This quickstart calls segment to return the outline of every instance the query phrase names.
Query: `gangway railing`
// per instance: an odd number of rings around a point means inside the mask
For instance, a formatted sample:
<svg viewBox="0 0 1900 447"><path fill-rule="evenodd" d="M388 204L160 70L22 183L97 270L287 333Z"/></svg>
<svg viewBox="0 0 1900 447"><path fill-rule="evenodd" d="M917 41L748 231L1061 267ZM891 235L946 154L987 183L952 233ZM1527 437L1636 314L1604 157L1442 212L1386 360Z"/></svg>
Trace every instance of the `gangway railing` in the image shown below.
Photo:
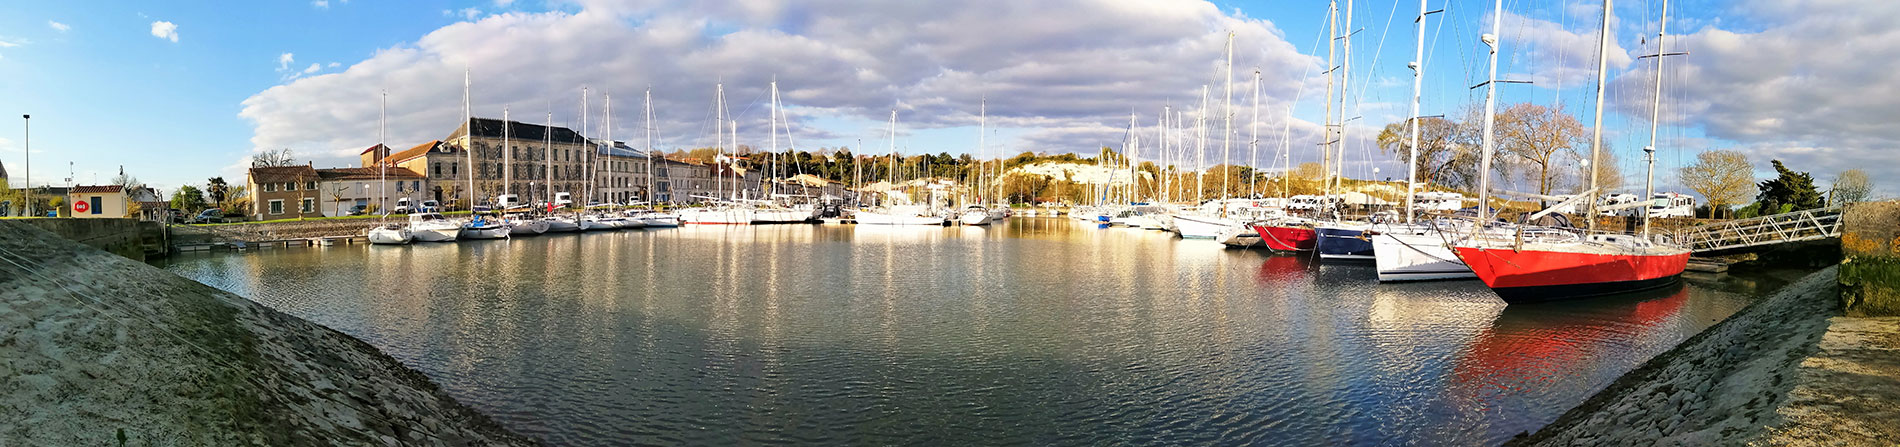
<svg viewBox="0 0 1900 447"><path fill-rule="evenodd" d="M1842 206L1830 207L1713 223L1684 229L1676 233L1675 239L1696 253L1709 252L1824 239L1840 237Z"/></svg>

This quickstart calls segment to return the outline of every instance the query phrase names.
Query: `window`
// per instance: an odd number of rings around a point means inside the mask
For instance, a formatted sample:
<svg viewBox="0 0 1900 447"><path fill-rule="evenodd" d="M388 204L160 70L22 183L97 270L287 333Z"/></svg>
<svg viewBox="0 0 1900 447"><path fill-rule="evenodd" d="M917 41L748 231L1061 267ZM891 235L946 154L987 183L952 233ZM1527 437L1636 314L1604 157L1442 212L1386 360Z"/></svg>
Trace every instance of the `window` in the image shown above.
<svg viewBox="0 0 1900 447"><path fill-rule="evenodd" d="M442 175L440 163L438 162L433 164L431 176L439 177Z"/></svg>
<svg viewBox="0 0 1900 447"><path fill-rule="evenodd" d="M396 183L396 191L400 193L404 191L404 183L399 181L397 182Z"/></svg>
<svg viewBox="0 0 1900 447"><path fill-rule="evenodd" d="M450 163L450 175L457 175L459 170L457 163Z"/></svg>
<svg viewBox="0 0 1900 447"><path fill-rule="evenodd" d="M420 185L419 184L419 180L415 181L410 182L412 186L412 190L417 191L421 191Z"/></svg>
<svg viewBox="0 0 1900 447"><path fill-rule="evenodd" d="M311 182L306 182L304 188L307 190L317 190L317 182L313 181L309 181Z"/></svg>
<svg viewBox="0 0 1900 447"><path fill-rule="evenodd" d="M313 212L314 204L314 199L310 198L305 198L301 200L300 213L309 213Z"/></svg>
<svg viewBox="0 0 1900 447"><path fill-rule="evenodd" d="M284 182L283 187L283 191L297 191L297 186L295 182Z"/></svg>
<svg viewBox="0 0 1900 447"><path fill-rule="evenodd" d="M266 183L262 185L264 192L276 192L276 183Z"/></svg>
<svg viewBox="0 0 1900 447"><path fill-rule="evenodd" d="M268 202L268 206L269 214L278 215L283 213L283 201L279 199L275 199Z"/></svg>

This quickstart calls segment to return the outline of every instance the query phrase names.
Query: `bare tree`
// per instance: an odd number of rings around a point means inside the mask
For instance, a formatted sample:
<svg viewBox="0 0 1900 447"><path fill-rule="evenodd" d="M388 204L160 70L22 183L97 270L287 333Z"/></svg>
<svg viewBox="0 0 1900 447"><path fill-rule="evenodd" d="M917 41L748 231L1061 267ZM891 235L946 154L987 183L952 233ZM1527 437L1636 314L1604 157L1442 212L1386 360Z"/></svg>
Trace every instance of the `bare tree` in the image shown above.
<svg viewBox="0 0 1900 447"><path fill-rule="evenodd" d="M1830 201L1832 205L1839 205L1864 201L1870 196L1874 186L1873 182L1865 172L1859 169L1849 169L1841 173L1833 180L1830 192Z"/></svg>
<svg viewBox="0 0 1900 447"><path fill-rule="evenodd" d="M1618 162L1618 158L1606 142L1596 161L1585 165L1579 163L1577 171L1577 190L1580 191L1587 188L1592 169L1595 170L1598 180L1598 184L1602 189L1601 194L1619 190L1625 185L1626 180L1622 174ZM1580 153L1578 160L1588 157Z"/></svg>
<svg viewBox="0 0 1900 447"><path fill-rule="evenodd" d="M283 148L278 150L266 150L252 156L252 167L273 167L292 166L295 162L291 149L287 148Z"/></svg>
<svg viewBox="0 0 1900 447"><path fill-rule="evenodd" d="M1712 218L1716 217L1714 212L1748 199L1756 190L1753 168L1744 153L1730 150L1714 150L1698 154L1696 163L1679 168L1678 175L1683 184L1703 196L1708 202Z"/></svg>
<svg viewBox="0 0 1900 447"><path fill-rule="evenodd" d="M1559 163L1581 159L1575 152L1587 136L1586 130L1576 118L1558 109L1527 103L1520 103L1510 107L1496 117L1497 148L1504 156L1522 168L1524 177L1536 183L1538 194L1549 195L1565 172Z"/></svg>
<svg viewBox="0 0 1900 447"><path fill-rule="evenodd" d="M1478 155L1470 141L1472 134L1470 126L1440 117L1426 117L1419 119L1419 147L1418 164L1415 168L1418 180L1456 188L1469 188L1475 186ZM1410 124L1407 120L1387 125L1378 135L1376 141L1382 152L1395 155L1400 162L1409 162L1411 157L1410 138Z"/></svg>

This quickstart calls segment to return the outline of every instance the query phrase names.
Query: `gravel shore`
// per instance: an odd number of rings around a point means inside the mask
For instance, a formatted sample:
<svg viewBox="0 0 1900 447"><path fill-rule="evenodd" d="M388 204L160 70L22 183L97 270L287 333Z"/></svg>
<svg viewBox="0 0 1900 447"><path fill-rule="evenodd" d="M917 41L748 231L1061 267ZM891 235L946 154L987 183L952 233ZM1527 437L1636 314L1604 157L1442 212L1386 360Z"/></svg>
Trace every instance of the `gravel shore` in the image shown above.
<svg viewBox="0 0 1900 447"><path fill-rule="evenodd" d="M29 225L0 220L0 445L534 445L448 397L425 377L359 340L170 273L66 240Z"/></svg>
<svg viewBox="0 0 1900 447"><path fill-rule="evenodd" d="M1839 314L1837 267L1830 267L1803 278L1640 366L1537 432L1505 443L1509 446L1684 445L1742 445L1762 442L1769 429L1784 423L1780 409L1790 401L1790 392L1801 382L1803 361L1816 353L1830 325L1830 318Z"/></svg>

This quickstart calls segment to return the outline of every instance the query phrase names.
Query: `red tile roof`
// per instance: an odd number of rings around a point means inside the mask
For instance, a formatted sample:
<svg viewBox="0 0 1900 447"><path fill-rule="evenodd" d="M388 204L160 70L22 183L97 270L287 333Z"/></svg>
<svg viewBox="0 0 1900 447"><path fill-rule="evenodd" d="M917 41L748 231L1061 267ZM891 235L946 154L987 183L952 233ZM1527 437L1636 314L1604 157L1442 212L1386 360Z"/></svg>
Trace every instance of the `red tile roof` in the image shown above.
<svg viewBox="0 0 1900 447"><path fill-rule="evenodd" d="M395 164L403 162L423 155L434 149L442 143L440 139L435 141L426 142L405 150L392 154L384 159L387 163Z"/></svg>
<svg viewBox="0 0 1900 447"><path fill-rule="evenodd" d="M383 177L385 169L374 167L364 167L360 168L344 168L322 169L316 170L317 175L323 180L376 180ZM386 179L391 180L404 180L425 179L422 175L408 169L399 167L389 167L386 171Z"/></svg>

